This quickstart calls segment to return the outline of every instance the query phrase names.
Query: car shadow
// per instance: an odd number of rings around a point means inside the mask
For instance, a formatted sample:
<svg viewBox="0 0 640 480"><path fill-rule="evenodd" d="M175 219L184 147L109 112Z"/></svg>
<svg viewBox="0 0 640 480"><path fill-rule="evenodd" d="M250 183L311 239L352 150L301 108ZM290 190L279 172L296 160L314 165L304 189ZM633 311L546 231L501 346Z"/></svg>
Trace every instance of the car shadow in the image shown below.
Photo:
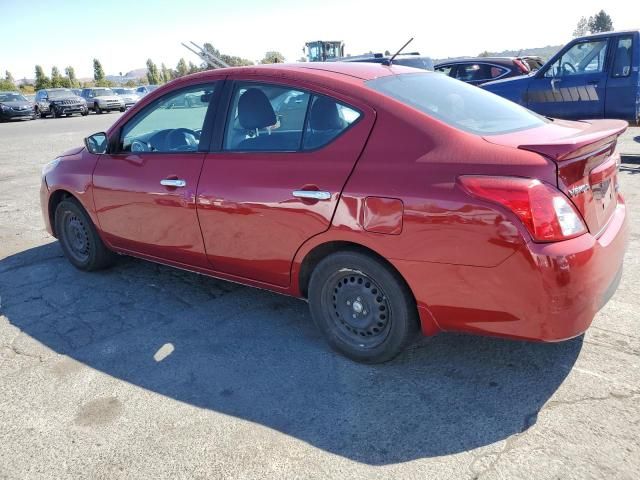
<svg viewBox="0 0 640 480"><path fill-rule="evenodd" d="M123 259L115 268L99 273L79 273L64 259L56 242L0 259L1 314L22 331L53 350L117 378L174 399L269 427L332 453L366 464L384 465L461 452L497 442L524 431L536 422L537 414L568 375L582 347L582 337L559 344L530 343L444 333L421 341L391 363L373 366L356 364L330 351L312 323L305 302L133 259Z"/></svg>

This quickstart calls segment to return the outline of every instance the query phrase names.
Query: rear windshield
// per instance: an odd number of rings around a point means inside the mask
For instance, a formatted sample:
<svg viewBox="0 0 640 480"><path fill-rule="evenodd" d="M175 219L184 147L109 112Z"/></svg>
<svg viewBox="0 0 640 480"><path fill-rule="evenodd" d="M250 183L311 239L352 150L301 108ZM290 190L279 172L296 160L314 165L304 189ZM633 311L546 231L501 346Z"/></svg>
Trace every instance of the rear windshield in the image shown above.
<svg viewBox="0 0 640 480"><path fill-rule="evenodd" d="M482 89L438 73L410 73L412 74L390 75L365 82L369 87L408 105L463 131L479 135L491 135L502 134L537 127L549 121L545 118L510 101Z"/></svg>

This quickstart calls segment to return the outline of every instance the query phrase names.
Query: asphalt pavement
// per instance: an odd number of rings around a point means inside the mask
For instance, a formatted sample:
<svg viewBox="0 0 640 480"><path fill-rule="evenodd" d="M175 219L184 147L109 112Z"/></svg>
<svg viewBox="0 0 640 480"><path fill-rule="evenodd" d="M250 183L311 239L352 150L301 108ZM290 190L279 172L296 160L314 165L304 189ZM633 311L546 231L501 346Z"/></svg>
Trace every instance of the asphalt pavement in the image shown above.
<svg viewBox="0 0 640 480"><path fill-rule="evenodd" d="M584 336L558 344L542 344L451 334L424 339L388 365L358 365L330 351L311 322L305 302L135 259L123 258L114 269L97 273L79 273L64 259L57 242L44 231L38 196L41 166L61 152L81 143L84 136L107 128L120 114L95 115L0 125L0 479L75 478L324 478L551 479L640 479L640 295L640 128L630 129L620 147L624 161L619 174L630 212L632 231L621 287Z"/></svg>

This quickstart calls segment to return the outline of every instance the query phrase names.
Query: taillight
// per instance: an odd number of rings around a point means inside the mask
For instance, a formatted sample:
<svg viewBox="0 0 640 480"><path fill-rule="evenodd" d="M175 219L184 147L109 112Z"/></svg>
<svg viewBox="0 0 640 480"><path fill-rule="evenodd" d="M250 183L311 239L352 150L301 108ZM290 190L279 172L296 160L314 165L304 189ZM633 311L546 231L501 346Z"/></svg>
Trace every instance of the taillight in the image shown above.
<svg viewBox="0 0 640 480"><path fill-rule="evenodd" d="M523 60L519 59L514 59L513 62L520 70L523 74L529 73L531 70L528 64L526 64Z"/></svg>
<svg viewBox="0 0 640 480"><path fill-rule="evenodd" d="M547 242L564 240L578 236L586 232L585 224L577 211L565 195L560 191L550 185L535 179L512 177L468 176L460 176L458 180L464 189L474 196L503 205L517 215L531 235L534 241Z"/></svg>

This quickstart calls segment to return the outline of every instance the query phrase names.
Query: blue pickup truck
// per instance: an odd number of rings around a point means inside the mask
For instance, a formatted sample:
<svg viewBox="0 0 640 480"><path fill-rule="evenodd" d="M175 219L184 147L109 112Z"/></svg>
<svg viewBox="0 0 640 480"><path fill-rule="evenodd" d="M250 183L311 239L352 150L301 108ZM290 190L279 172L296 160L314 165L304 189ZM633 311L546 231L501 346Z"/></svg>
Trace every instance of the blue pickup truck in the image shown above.
<svg viewBox="0 0 640 480"><path fill-rule="evenodd" d="M489 82L482 85L485 89L522 105L542 115L567 119L610 118L623 119L635 124L640 123L640 31L620 31L595 34L575 39L569 43L537 71L528 75Z"/></svg>

